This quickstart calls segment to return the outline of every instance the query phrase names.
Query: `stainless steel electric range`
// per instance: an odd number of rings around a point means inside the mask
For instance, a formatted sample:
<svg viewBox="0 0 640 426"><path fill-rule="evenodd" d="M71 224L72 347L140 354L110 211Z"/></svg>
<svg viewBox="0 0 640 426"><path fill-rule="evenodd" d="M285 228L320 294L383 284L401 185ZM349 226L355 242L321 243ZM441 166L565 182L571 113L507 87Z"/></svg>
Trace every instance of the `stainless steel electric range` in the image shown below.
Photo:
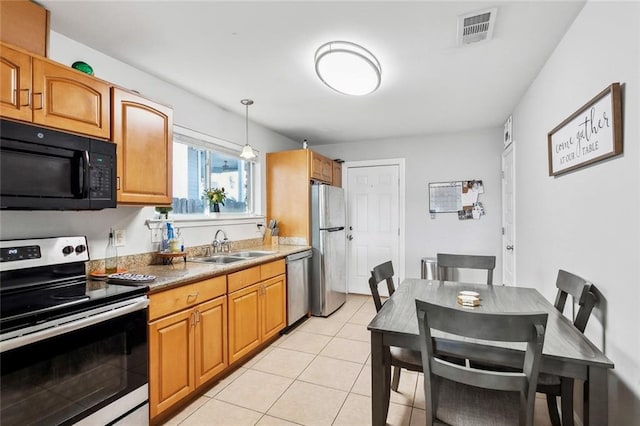
<svg viewBox="0 0 640 426"><path fill-rule="evenodd" d="M110 424L124 417L128 413L148 403L147 287L123 285L87 280L84 263L89 260L88 245L84 236L33 239L0 241L0 422L3 426L22 425Z"/></svg>

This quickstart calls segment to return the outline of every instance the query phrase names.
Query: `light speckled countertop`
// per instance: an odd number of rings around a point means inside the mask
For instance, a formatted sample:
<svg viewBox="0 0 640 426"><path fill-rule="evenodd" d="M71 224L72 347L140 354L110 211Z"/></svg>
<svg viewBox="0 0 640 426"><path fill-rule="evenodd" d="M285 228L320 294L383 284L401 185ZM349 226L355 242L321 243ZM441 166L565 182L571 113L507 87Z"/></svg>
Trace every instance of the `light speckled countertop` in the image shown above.
<svg viewBox="0 0 640 426"><path fill-rule="evenodd" d="M157 278L152 282L147 284L149 287L149 293L153 293L184 284L223 275L263 263L283 258L291 254L303 251L312 248L308 246L292 245L283 245L281 244L276 247L271 245L257 246L243 249L245 250L274 251L276 253L223 265L218 265L185 261L179 257L173 259L173 263L169 265L155 265L143 266L136 268L129 272L140 274L153 275Z"/></svg>

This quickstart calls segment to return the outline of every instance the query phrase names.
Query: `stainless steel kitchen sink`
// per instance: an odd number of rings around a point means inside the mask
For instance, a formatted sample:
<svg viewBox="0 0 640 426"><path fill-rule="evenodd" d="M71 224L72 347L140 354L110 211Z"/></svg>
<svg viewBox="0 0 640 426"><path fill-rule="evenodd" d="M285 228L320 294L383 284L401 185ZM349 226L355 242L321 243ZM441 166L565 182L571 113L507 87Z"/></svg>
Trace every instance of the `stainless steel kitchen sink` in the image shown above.
<svg viewBox="0 0 640 426"><path fill-rule="evenodd" d="M275 251L246 250L228 254L219 254L207 256L188 258L189 261L198 263L221 264L227 264L246 260L265 256L276 253Z"/></svg>
<svg viewBox="0 0 640 426"><path fill-rule="evenodd" d="M219 264L227 264L246 260L246 257L233 256L227 255L212 255L214 256L200 257L188 258L189 261L194 262L200 263Z"/></svg>
<svg viewBox="0 0 640 426"><path fill-rule="evenodd" d="M241 251L229 254L232 256L234 256L246 258L253 258L265 256L276 253L275 251L271 251L251 250L247 250L245 251Z"/></svg>

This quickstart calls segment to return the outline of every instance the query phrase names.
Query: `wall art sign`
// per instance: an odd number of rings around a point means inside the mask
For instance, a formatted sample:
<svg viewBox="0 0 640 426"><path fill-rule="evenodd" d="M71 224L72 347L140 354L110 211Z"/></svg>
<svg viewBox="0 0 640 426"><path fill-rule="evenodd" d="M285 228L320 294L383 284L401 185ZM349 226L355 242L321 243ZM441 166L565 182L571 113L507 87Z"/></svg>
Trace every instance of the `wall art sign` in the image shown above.
<svg viewBox="0 0 640 426"><path fill-rule="evenodd" d="M623 153L622 132L622 121L620 83L613 83L555 128L548 133L548 148L549 176L556 176L619 154Z"/></svg>

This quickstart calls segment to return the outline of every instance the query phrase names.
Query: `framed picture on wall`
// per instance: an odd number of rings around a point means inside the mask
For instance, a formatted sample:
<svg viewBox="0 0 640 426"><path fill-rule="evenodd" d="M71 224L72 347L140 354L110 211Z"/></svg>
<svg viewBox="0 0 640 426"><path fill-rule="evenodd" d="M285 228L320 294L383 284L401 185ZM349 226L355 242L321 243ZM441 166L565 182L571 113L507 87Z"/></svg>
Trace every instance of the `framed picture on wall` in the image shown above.
<svg viewBox="0 0 640 426"><path fill-rule="evenodd" d="M504 148L505 148L511 144L513 140L512 129L512 116L510 115L504 125Z"/></svg>
<svg viewBox="0 0 640 426"><path fill-rule="evenodd" d="M613 83L548 133L548 154L549 176L556 176L623 153L622 128L622 109L619 83Z"/></svg>

